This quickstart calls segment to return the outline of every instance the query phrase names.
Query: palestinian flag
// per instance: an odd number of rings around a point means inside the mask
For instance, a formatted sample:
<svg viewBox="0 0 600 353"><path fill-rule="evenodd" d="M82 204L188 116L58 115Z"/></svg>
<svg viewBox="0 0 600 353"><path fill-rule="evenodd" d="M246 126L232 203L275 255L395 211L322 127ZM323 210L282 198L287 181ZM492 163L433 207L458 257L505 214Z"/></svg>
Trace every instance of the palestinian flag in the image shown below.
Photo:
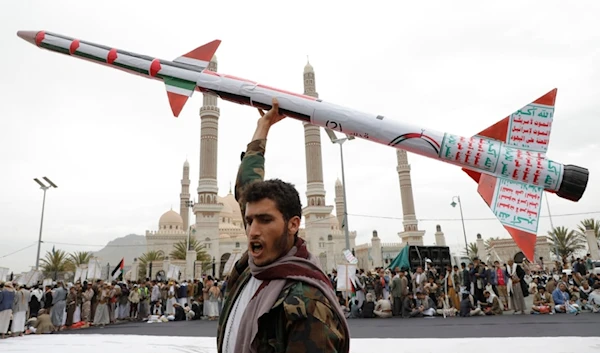
<svg viewBox="0 0 600 353"><path fill-rule="evenodd" d="M123 280L124 270L124 259L123 257L117 266L116 266L112 272L112 279L115 280Z"/></svg>

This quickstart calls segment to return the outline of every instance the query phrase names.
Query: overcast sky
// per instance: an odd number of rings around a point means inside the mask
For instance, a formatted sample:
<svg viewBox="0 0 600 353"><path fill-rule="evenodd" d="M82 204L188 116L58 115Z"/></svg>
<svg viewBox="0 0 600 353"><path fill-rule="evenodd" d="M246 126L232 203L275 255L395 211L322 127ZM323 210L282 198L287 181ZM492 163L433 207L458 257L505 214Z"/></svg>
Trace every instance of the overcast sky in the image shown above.
<svg viewBox="0 0 600 353"><path fill-rule="evenodd" d="M178 212L182 164L189 158L193 191L198 183L199 137L201 95L196 93L176 120L172 115L162 83L36 48L16 36L17 30L46 30L101 44L169 60L216 38L223 40L218 52L218 71L301 93L307 54L315 69L317 89L322 99L364 111L419 124L427 128L471 136L557 86L558 94L549 157L562 163L580 165L590 169L589 188L578 204L549 195L553 224L575 227L582 218L600 216L600 162L593 162L600 152L597 136L600 129L599 1L505 1L496 3L473 1L390 2L386 1L304 1L295 2L201 1L51 1L4 1L0 7L0 31L2 79L0 83L0 162L0 265L20 272L34 265L43 193L32 178L47 176L60 187L47 193L42 255L54 245L67 251L96 250L116 237L157 229L159 216L172 207ZM425 243L433 244L436 223L441 225L454 252L464 248L459 210L450 206L453 196L461 195L468 239L509 236L476 191L477 185L458 168L409 153L419 228L426 230ZM350 229L358 231L357 243L368 242L375 228L384 242L398 242L402 213L394 148L356 139L344 145ZM219 194L225 196L235 178L241 152L251 138L258 114L254 109L220 101L218 166ZM267 148L267 177L278 177L295 183L305 202L306 182L303 125L289 118L272 129ZM339 148L321 134L327 201L333 205L335 179L341 176ZM551 226L547 216L540 223L539 234L545 234Z"/></svg>

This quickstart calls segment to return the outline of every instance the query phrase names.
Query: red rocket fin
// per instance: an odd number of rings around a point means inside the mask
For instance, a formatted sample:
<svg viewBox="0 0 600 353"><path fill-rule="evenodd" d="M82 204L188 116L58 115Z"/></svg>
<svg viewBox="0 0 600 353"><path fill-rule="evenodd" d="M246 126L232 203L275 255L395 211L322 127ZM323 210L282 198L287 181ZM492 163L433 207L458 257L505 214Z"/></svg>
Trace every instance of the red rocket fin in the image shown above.
<svg viewBox="0 0 600 353"><path fill-rule="evenodd" d="M534 152L546 153L548 148L554 113L554 109L557 92L556 88L508 116L478 133L476 136L481 136L501 141L510 146Z"/></svg>
<svg viewBox="0 0 600 353"><path fill-rule="evenodd" d="M546 153L548 148L554 112L557 89L555 88L536 100L476 134L475 136L485 137L501 141L512 147L518 148L539 153ZM462 168L475 182L479 182L481 173L463 168Z"/></svg>
<svg viewBox="0 0 600 353"><path fill-rule="evenodd" d="M527 258L532 262L534 261L534 255L541 208L541 203L543 195L543 188L512 181L508 179L499 178L485 174L481 174L479 178L478 188L478 192Z"/></svg>
<svg viewBox="0 0 600 353"><path fill-rule="evenodd" d="M169 102L174 116L178 117L189 97L191 97L196 87L195 83L183 80L171 78L166 78L164 81L166 86Z"/></svg>
<svg viewBox="0 0 600 353"><path fill-rule="evenodd" d="M167 93L170 105L174 116L178 117L189 97L187 96L167 91Z"/></svg>
<svg viewBox="0 0 600 353"><path fill-rule="evenodd" d="M200 67L204 69L208 66L210 61L213 57L219 46L221 42L220 40L214 40L187 53L175 59L174 62L182 63Z"/></svg>

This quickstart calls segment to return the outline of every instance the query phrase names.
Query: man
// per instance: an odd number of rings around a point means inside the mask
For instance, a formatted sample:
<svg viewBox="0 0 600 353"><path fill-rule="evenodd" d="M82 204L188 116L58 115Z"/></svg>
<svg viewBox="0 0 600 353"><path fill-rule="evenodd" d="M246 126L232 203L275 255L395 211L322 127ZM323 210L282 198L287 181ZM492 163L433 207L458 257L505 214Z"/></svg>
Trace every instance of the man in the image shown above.
<svg viewBox="0 0 600 353"><path fill-rule="evenodd" d="M395 269L396 274L393 278L390 285L393 304L392 311L393 309L393 316L402 316L402 306L405 298L408 293L408 289L407 280L404 274L404 271L397 267Z"/></svg>
<svg viewBox="0 0 600 353"><path fill-rule="evenodd" d="M503 311L500 305L498 298L493 291L491 292L488 290L484 290L483 294L486 301L480 304L483 309L484 314L489 316L490 315L502 315Z"/></svg>
<svg viewBox="0 0 600 353"><path fill-rule="evenodd" d="M524 279L525 275L525 271L519 265L515 263L513 259L509 259L507 263L507 269L506 267L508 281L507 286L507 290L511 300L511 305L515 315L518 311L525 315L525 296L529 295L528 289Z"/></svg>
<svg viewBox="0 0 600 353"><path fill-rule="evenodd" d="M486 279L485 268L478 257L473 258L473 267L470 272L470 276L474 281L474 296L477 302L484 303L486 302L486 298L484 297L484 293L485 287L487 283Z"/></svg>
<svg viewBox="0 0 600 353"><path fill-rule="evenodd" d="M554 302L552 297L550 293L546 292L546 288L540 284L537 288L537 293L534 294L533 301L532 309L531 314L554 314Z"/></svg>
<svg viewBox="0 0 600 353"><path fill-rule="evenodd" d="M417 297L416 302L416 306L419 310L423 316L434 316L436 312L436 307L434 302L431 297L426 294L424 290L417 290L416 297Z"/></svg>
<svg viewBox="0 0 600 353"><path fill-rule="evenodd" d="M508 311L508 293L506 285L508 281L508 279L504 270L500 265L499 261L495 261L494 266L492 270L496 274L493 276L498 295L501 299L503 304L503 309Z"/></svg>
<svg viewBox="0 0 600 353"><path fill-rule="evenodd" d="M302 211L299 195L292 185L278 180L263 181L264 173L264 157L267 134L272 125L284 118L279 112L278 101L273 99L271 110L265 114L262 110L254 136L242 158L237 177L235 195L241 207L248 241L248 249L234 266L230 274L218 328L217 345L219 353L246 352L349 352L349 330L330 281L320 268L316 258L308 252L305 241L298 237Z"/></svg>
<svg viewBox="0 0 600 353"><path fill-rule="evenodd" d="M469 272L466 263L462 262L461 265L461 277L462 281L461 284L465 291L470 292L471 288L471 284Z"/></svg>
<svg viewBox="0 0 600 353"><path fill-rule="evenodd" d="M425 273L423 273L423 269L422 266L417 266L415 275L412 279L412 288L414 293L417 293L418 290L422 291L425 283L427 282L427 277Z"/></svg>

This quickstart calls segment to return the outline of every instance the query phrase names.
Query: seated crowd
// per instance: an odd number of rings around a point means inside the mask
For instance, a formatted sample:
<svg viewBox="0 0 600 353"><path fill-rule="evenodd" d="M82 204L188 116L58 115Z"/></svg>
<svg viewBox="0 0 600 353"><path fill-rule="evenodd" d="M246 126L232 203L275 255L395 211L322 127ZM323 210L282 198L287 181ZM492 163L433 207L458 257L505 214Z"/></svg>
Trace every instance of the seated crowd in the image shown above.
<svg viewBox="0 0 600 353"><path fill-rule="evenodd" d="M347 313L347 318L382 318L397 317L410 318L414 317L455 316L467 317L485 315L501 315L508 311L518 314L525 314L526 310L533 314L548 314L563 313L578 314L583 311L600 313L600 273L594 274L582 259L573 259L571 274L554 271L531 271L527 262L522 266L511 260L502 265L497 261L487 264L476 258L469 264L462 263L460 269L456 266L448 266L443 269L432 266L417 267L413 273L406 268L395 268L393 272L388 269L378 268L373 272L365 272L362 268L352 280L353 286L352 294L347 298L343 297L346 292L337 292L340 304ZM337 285L337 274L334 270L330 277L335 289ZM531 296L531 306L526 309L525 298Z"/></svg>

